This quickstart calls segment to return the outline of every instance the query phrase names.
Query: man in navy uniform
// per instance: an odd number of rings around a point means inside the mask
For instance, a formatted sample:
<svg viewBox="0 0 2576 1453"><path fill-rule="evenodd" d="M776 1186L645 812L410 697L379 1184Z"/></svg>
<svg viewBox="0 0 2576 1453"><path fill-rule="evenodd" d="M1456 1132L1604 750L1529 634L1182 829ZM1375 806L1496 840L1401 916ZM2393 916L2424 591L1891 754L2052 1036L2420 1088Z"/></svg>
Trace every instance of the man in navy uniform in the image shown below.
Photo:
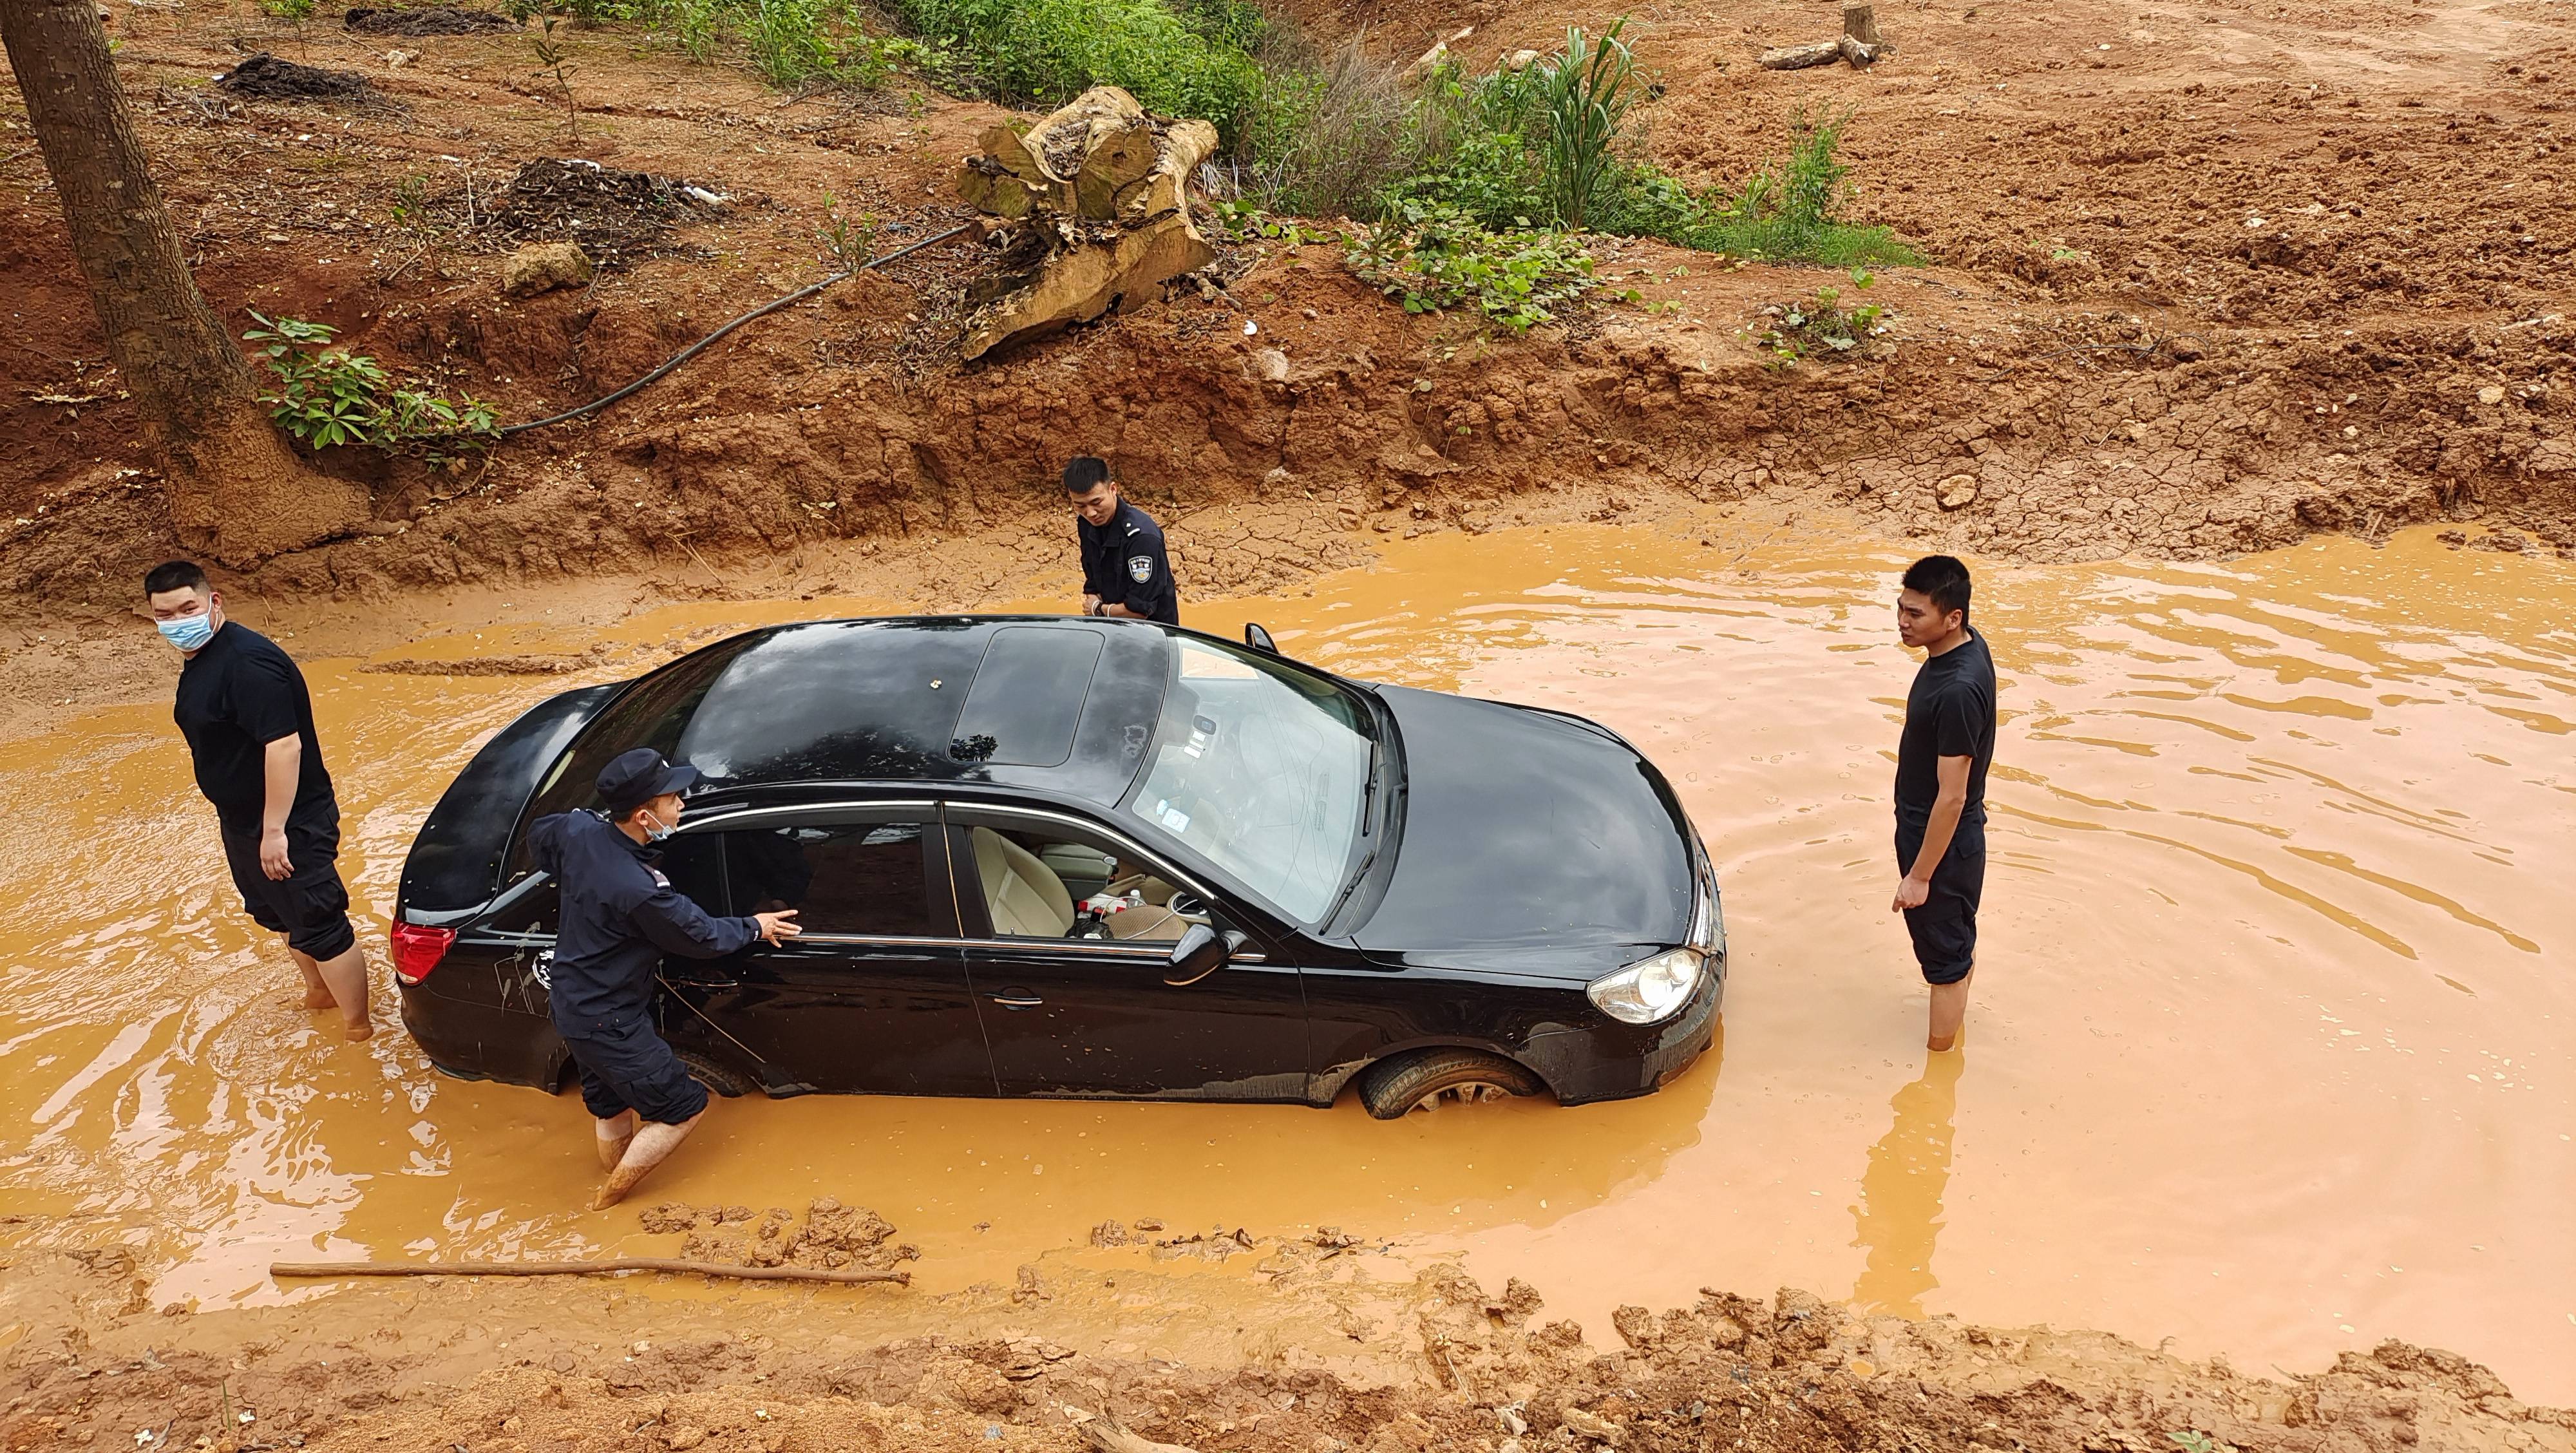
<svg viewBox="0 0 2576 1453"><path fill-rule="evenodd" d="M1084 570L1084 615L1144 619L1178 625L1177 592L1159 525L1133 504L1124 502L1106 461L1096 456L1079 456L1068 462L1062 478L1078 515L1077 531Z"/></svg>
<svg viewBox="0 0 2576 1453"><path fill-rule="evenodd" d="M700 779L694 766L669 764L654 749L638 747L613 759L595 781L604 812L572 811L540 819L530 830L534 862L559 882L561 919L549 981L551 1017L579 1068L584 1102L594 1118L599 1161L608 1174L592 1208L614 1205L688 1136L706 1110L708 1094L657 1032L652 1012L657 968L665 953L710 960L739 952L756 939L774 943L799 935L794 909L737 917L711 918L656 868L657 844L676 830L683 808L681 794Z"/></svg>
<svg viewBox="0 0 2576 1453"><path fill-rule="evenodd" d="M223 596L191 561L170 561L151 569L143 585L158 632L185 657L176 692L174 718L191 752L197 785L217 813L222 850L245 909L260 927L281 935L304 980L306 1009L338 1008L348 1040L364 1040L372 1034L367 961L348 916L349 895L335 864L340 836L335 787L323 763L308 686L292 658L268 638L226 618Z"/></svg>

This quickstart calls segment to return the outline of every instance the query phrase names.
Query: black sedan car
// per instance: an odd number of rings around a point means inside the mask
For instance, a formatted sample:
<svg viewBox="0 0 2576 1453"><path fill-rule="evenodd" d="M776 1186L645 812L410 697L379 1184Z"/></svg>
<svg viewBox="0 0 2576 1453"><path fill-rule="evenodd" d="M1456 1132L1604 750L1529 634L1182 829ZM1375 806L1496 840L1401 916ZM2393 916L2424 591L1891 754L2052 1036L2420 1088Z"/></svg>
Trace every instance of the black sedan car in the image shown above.
<svg viewBox="0 0 2576 1453"><path fill-rule="evenodd" d="M804 936L719 960L665 962L660 1028L695 1073L721 1094L830 1092L1291 1101L1326 1107L1351 1083L1373 1116L1543 1091L1568 1104L1645 1094L1681 1072L1711 1043L1726 971L1717 884L1701 842L1663 776L1615 733L1573 715L1344 679L1281 657L1257 626L1245 646L1148 622L1043 617L832 620L752 630L630 681L567 692L532 709L482 747L422 825L401 877L392 941L406 1027L442 1071L558 1090L572 1069L546 1011L557 889L529 860L525 834L539 816L592 806L594 776L614 754L647 745L705 774L661 863L673 883L718 915L797 908Z"/></svg>

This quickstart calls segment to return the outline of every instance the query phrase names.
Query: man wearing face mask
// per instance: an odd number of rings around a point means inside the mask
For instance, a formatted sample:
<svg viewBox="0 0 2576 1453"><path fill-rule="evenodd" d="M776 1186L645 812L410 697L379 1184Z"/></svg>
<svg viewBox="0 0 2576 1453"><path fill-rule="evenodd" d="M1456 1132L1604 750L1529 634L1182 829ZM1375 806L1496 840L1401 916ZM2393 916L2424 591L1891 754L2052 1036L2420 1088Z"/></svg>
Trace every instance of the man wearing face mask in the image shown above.
<svg viewBox="0 0 2576 1453"><path fill-rule="evenodd" d="M336 867L340 820L333 784L323 762L307 685L294 661L270 639L226 619L223 598L197 564L171 560L145 576L146 601L160 633L185 659L175 693L174 718L188 745L199 790L216 810L224 855L246 911L262 928L282 935L305 980L307 1010L339 1008L348 1040L371 1037L367 962L347 915L349 896Z"/></svg>
<svg viewBox="0 0 2576 1453"><path fill-rule="evenodd" d="M697 770L640 747L614 758L595 783L604 812L573 811L542 818L529 836L535 864L559 882L560 922L549 979L551 1018L579 1068L583 1099L594 1119L598 1161L608 1174L592 1205L595 1210L615 1204L689 1135L707 1108L707 1093L658 1033L652 1012L656 970L665 953L710 960L739 952L758 938L774 945L799 933L794 910L714 918L674 887L656 865L659 843L677 829L683 809L681 794L701 778Z"/></svg>

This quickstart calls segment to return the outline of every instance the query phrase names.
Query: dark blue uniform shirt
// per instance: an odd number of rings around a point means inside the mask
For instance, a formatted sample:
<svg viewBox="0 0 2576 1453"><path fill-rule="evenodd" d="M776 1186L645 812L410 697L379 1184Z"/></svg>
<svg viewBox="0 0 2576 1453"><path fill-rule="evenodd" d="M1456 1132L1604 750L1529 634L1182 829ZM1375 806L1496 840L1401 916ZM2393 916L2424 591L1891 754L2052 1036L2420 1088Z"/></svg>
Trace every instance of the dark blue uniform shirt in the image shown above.
<svg viewBox="0 0 2576 1453"><path fill-rule="evenodd" d="M1098 596L1106 604L1120 604L1140 616L1168 624L1178 624L1177 593L1160 527L1132 502L1124 502L1106 525L1096 527L1078 517L1076 523L1083 563L1086 594Z"/></svg>
<svg viewBox="0 0 2576 1453"><path fill-rule="evenodd" d="M656 968L666 952L692 958L717 958L742 950L759 935L753 917L711 917L675 888L653 864L659 851L634 841L595 812L575 811L540 819L530 831L534 863L556 879L560 888L560 921L550 978L551 1015L559 1032L571 1038L624 1029L648 1021Z"/></svg>

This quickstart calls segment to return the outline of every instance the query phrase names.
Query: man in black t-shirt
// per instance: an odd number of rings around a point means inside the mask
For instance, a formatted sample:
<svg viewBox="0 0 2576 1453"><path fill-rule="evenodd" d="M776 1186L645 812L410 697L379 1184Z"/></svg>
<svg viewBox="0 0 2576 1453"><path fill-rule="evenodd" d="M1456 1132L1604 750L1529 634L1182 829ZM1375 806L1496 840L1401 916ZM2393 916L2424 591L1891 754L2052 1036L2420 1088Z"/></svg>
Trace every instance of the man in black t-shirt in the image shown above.
<svg viewBox="0 0 2576 1453"><path fill-rule="evenodd" d="M1084 615L1147 619L1178 625L1177 592L1160 527L1134 504L1124 502L1106 461L1094 456L1078 456L1063 471L1063 481L1077 513L1077 536L1084 569Z"/></svg>
<svg viewBox="0 0 2576 1453"><path fill-rule="evenodd" d="M1985 785L1996 736L1996 683L1993 663L1984 638L1966 625L1972 584L1966 567L1955 558L1936 554L1917 561L1904 575L1896 613L1902 642L1929 652L1909 691L1894 786L1897 858L1902 874L1891 909L1903 913L1923 977L1932 986L1927 1047L1937 1052L1953 1048L1961 1031L1975 959L1978 914L1985 871Z"/></svg>
<svg viewBox="0 0 2576 1453"><path fill-rule="evenodd" d="M340 830L333 786L322 759L307 686L292 658L267 638L225 618L222 598L196 564L176 560L156 567L145 578L146 599L160 634L186 657L177 685L174 718L190 749L198 788L215 809L225 858L247 913L263 928L282 935L305 980L307 1009L338 1008L349 1040L371 1036L367 963L347 915L348 894L335 865Z"/></svg>

